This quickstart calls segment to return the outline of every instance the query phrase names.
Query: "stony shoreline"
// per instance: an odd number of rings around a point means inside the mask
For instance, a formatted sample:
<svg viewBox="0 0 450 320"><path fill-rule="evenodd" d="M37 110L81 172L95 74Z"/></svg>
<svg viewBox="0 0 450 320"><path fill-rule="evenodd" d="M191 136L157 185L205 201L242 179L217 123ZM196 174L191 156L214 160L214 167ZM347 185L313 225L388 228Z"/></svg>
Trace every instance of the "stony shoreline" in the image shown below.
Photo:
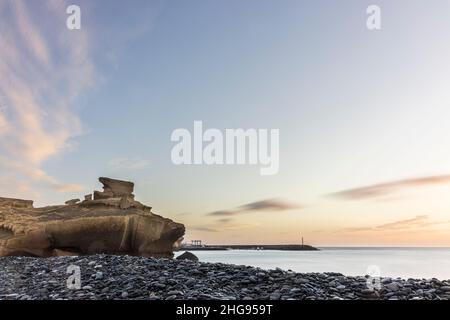
<svg viewBox="0 0 450 320"><path fill-rule="evenodd" d="M267 300L316 300L331 299L335 300L374 299L390 299L437 300L450 299L450 282L434 279L397 279L381 278L381 288L373 290L367 287L367 278L363 276L359 277L350 277L335 273L313 273L303 274L280 270L266 270L245 266L240 266L217 263L202 263L185 260L157 259L129 256L96 255L92 256L47 258L11 257L0 258L0 300L48 300L74 299L80 300L119 299L154 300L194 299ZM81 272L81 289L68 289L67 280L71 275L66 272L70 265L79 267Z"/></svg>

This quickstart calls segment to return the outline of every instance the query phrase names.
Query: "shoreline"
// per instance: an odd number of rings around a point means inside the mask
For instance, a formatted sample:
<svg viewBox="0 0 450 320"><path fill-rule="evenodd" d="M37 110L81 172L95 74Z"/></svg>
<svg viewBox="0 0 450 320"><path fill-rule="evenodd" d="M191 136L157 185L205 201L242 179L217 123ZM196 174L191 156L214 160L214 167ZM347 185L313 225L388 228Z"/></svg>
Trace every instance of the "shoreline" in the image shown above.
<svg viewBox="0 0 450 320"><path fill-rule="evenodd" d="M236 250L267 250L290 251L319 251L320 249L307 245L289 244L287 245L205 245L193 246L189 245L181 247L178 251L215 251Z"/></svg>
<svg viewBox="0 0 450 320"><path fill-rule="evenodd" d="M380 278L380 288L371 289L367 285L367 276L347 276L337 273L297 273L279 269L267 270L253 267L216 263L195 262L186 260L145 258L133 256L94 255L90 256L46 258L12 257L0 257L0 300L98 300L121 299L146 300L307 300L408 300L437 300L450 299L450 281L434 279L402 279ZM80 267L80 289L67 289L67 281L71 275L67 273L69 265Z"/></svg>

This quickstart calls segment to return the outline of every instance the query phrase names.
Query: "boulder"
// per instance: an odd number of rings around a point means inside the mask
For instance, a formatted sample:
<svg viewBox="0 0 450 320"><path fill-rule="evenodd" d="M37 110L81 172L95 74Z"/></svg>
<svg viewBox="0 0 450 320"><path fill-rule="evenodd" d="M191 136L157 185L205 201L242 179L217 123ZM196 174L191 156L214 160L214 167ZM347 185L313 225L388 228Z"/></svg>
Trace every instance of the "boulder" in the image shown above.
<svg viewBox="0 0 450 320"><path fill-rule="evenodd" d="M107 254L132 255L151 257L173 257L173 251L179 249L185 230L185 226L153 213L149 207L133 199L133 183L105 178L101 178L106 194L112 193L112 197L92 200L88 198L82 202L72 202L68 205L52 206L40 208L33 208L32 201L0 198L0 256L28 256L47 257L65 255L86 255L103 253Z"/></svg>
<svg viewBox="0 0 450 320"><path fill-rule="evenodd" d="M178 260L186 260L195 261L199 261L198 257L192 253L187 251L185 252L176 258Z"/></svg>

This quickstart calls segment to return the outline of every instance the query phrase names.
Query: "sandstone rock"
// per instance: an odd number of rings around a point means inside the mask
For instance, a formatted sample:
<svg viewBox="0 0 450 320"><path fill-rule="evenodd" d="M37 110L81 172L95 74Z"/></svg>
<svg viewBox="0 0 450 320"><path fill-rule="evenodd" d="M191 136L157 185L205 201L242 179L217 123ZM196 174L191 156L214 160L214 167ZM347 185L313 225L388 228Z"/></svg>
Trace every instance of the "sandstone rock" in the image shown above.
<svg viewBox="0 0 450 320"><path fill-rule="evenodd" d="M198 257L192 253L187 251L185 252L176 258L178 260L184 260L199 261Z"/></svg>
<svg viewBox="0 0 450 320"><path fill-rule="evenodd" d="M79 201L80 203L80 199L72 199L65 202L66 205L74 205L78 203Z"/></svg>
<svg viewBox="0 0 450 320"><path fill-rule="evenodd" d="M92 200L92 194L87 194L89 195L85 195L84 199L86 200L84 201L88 201Z"/></svg>
<svg viewBox="0 0 450 320"><path fill-rule="evenodd" d="M134 183L126 181L117 180L103 177L100 177L99 180L103 185L103 192L94 191L94 200L102 199L115 198L121 198L125 196L134 199L134 195L132 194L134 189Z"/></svg>
<svg viewBox="0 0 450 320"><path fill-rule="evenodd" d="M33 201L31 200L26 200L10 198L6 198L0 197L0 206L10 207L17 208L32 208L33 206Z"/></svg>
<svg viewBox="0 0 450 320"><path fill-rule="evenodd" d="M173 250L179 249L185 230L185 226L151 212L151 208L133 199L133 183L105 178L99 178L104 185L103 195L112 193L112 197L92 200L87 199L83 202L66 205L37 208L32 208L32 201L0 198L0 256L11 256L18 255L46 257L64 255L86 255L99 253L136 255L151 257L173 257Z"/></svg>
<svg viewBox="0 0 450 320"><path fill-rule="evenodd" d="M93 195L93 199L95 200L99 200L113 198L113 194L109 192L106 192L94 191Z"/></svg>
<svg viewBox="0 0 450 320"><path fill-rule="evenodd" d="M136 201L134 201L134 199L128 196L123 196L120 201L120 203L119 205L121 209L127 209L135 205Z"/></svg>

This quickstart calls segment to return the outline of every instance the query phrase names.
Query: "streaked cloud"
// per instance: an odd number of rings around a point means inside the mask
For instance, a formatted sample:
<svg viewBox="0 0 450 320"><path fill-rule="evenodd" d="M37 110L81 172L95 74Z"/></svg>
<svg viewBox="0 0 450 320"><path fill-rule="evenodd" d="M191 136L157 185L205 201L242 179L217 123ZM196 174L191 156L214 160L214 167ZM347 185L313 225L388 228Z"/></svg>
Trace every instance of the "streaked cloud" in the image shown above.
<svg viewBox="0 0 450 320"><path fill-rule="evenodd" d="M219 231L213 228L200 226L193 226L195 227L190 227L189 230L204 232L217 232Z"/></svg>
<svg viewBox="0 0 450 320"><path fill-rule="evenodd" d="M188 227L188 231L207 232L222 232L238 230L245 229L257 228L260 224L256 222L254 223L244 223L230 219L226 221L222 221L218 220L218 221L207 224Z"/></svg>
<svg viewBox="0 0 450 320"><path fill-rule="evenodd" d="M214 216L231 216L236 214L240 212L238 211L224 210L220 210L218 211L210 212L209 215Z"/></svg>
<svg viewBox="0 0 450 320"><path fill-rule="evenodd" d="M423 187L432 185L445 184L450 183L450 175L436 175L438 176L420 177L381 183L357 188L342 191L331 194L332 196L344 199L353 200L357 200L375 198L382 197L388 195L406 188Z"/></svg>
<svg viewBox="0 0 450 320"><path fill-rule="evenodd" d="M397 231L410 230L424 228L437 225L449 224L450 221L430 221L429 216L427 215L420 215L412 218L395 221L375 226L371 227L361 227L347 228L340 231L345 232L358 232L375 231L373 232L382 231Z"/></svg>
<svg viewBox="0 0 450 320"><path fill-rule="evenodd" d="M376 227L376 229L383 230L401 229L405 228L409 228L413 227L420 226L428 225L427 220L430 218L426 215L421 215L410 219L401 220L389 223L383 224L379 226Z"/></svg>
<svg viewBox="0 0 450 320"><path fill-rule="evenodd" d="M0 28L2 32L0 39L0 168L9 173L14 173L18 179L24 179L31 183L42 183L60 192L72 192L82 190L81 186L60 183L57 179L42 170L42 164L50 158L71 150L70 139L83 133L80 121L73 107L74 101L81 92L93 84L95 72L93 64L89 56L89 41L87 35L83 30L71 31L65 27L65 1L47 1L41 4L19 0L4 2L0 9Z"/></svg>
<svg viewBox="0 0 450 320"><path fill-rule="evenodd" d="M25 2L20 1L12 1L9 3L12 11L15 17L16 25L18 34L22 39L26 39L27 44L27 48L32 55L40 62L44 65L50 65L50 54L48 46L44 38L36 27L38 25L30 18L29 11L26 7Z"/></svg>
<svg viewBox="0 0 450 320"><path fill-rule="evenodd" d="M34 190L30 189L30 184L26 181L22 180L18 180L14 175L4 175L0 180L0 196L7 197L25 198L34 199L38 197L39 193Z"/></svg>
<svg viewBox="0 0 450 320"><path fill-rule="evenodd" d="M276 199L269 199L265 200L254 202L244 205L240 207L240 211L282 211L296 209L301 208L301 206L297 204L290 203L282 200Z"/></svg>
<svg viewBox="0 0 450 320"><path fill-rule="evenodd" d="M304 208L301 205L293 203L288 202L284 200L278 199L268 199L254 202L239 206L234 209L228 210L220 210L208 213L208 215L213 216L232 216L243 213L260 212L275 212L284 211Z"/></svg>
<svg viewBox="0 0 450 320"><path fill-rule="evenodd" d="M179 217L192 215L192 213L190 212L180 212L182 213L177 213L176 216L180 216Z"/></svg>
<svg viewBox="0 0 450 320"><path fill-rule="evenodd" d="M149 166L150 162L147 160L137 157L133 157L131 158L127 157L124 157L120 158L116 158L109 161L108 166L116 170L140 170L145 168Z"/></svg>

